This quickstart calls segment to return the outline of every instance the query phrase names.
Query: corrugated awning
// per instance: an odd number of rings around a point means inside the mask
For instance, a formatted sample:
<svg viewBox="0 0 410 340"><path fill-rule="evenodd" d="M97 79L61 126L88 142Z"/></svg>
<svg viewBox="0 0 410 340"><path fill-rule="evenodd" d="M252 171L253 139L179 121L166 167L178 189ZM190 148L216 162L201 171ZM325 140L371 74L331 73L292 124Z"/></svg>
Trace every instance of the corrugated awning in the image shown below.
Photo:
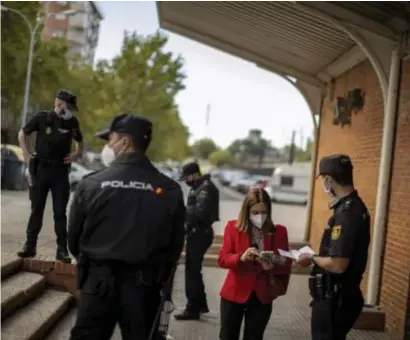
<svg viewBox="0 0 410 340"><path fill-rule="evenodd" d="M391 40L397 39L400 32L408 28L410 10L407 2L293 2L271 1L267 2L233 1L165 1L157 3L161 27L173 32L206 44L255 63L262 67L284 75L290 76L313 85L320 86L329 79L336 76L340 69L336 70L328 68L342 57L359 50L354 40L330 21L322 19L331 16L350 28L363 29ZM355 58L358 63L367 57L362 53L358 53Z"/></svg>

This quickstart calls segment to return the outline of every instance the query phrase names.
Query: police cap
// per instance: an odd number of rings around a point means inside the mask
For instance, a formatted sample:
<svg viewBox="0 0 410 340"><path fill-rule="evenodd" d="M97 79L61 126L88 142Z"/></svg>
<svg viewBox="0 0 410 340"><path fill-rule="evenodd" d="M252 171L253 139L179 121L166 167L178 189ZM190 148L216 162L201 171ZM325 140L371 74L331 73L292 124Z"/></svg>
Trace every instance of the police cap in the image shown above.
<svg viewBox="0 0 410 340"><path fill-rule="evenodd" d="M77 104L77 100L76 96L72 93L64 89L60 89L56 96L56 98L57 98L67 103L67 106L69 110L75 111L79 111Z"/></svg>
<svg viewBox="0 0 410 340"><path fill-rule="evenodd" d="M342 154L333 154L335 155L330 155L322 158L319 164L319 172L318 177L323 175L327 175L332 177L338 182L351 181L353 176L353 166L350 157L346 155Z"/></svg>
<svg viewBox="0 0 410 340"><path fill-rule="evenodd" d="M111 121L108 127L104 130L97 133L95 136L105 140L108 140L110 132L114 132L127 134L140 139L147 142L151 141L152 135L152 122L147 119L143 117L127 113L121 113L114 117Z"/></svg>
<svg viewBox="0 0 410 340"><path fill-rule="evenodd" d="M197 162L191 162L186 164L182 167L182 169L181 174L179 180L181 181L185 180L187 176L197 173L200 173L200 168Z"/></svg>

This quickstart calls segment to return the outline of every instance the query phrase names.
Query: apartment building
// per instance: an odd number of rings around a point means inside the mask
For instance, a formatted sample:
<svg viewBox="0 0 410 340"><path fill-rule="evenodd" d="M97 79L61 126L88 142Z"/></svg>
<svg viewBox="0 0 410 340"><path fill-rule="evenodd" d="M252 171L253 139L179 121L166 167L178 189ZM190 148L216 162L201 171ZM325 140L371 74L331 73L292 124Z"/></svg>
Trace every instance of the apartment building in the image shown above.
<svg viewBox="0 0 410 340"><path fill-rule="evenodd" d="M44 36L46 39L57 38L65 38L69 44L69 55L75 57L79 57L89 64L93 64L95 55L95 51L98 43L100 23L103 18L102 13L98 6L97 2L91 1L49 1L44 3L44 9L46 13L58 13L68 11L75 11L75 14L69 16L56 14L48 19L45 24L44 31Z"/></svg>

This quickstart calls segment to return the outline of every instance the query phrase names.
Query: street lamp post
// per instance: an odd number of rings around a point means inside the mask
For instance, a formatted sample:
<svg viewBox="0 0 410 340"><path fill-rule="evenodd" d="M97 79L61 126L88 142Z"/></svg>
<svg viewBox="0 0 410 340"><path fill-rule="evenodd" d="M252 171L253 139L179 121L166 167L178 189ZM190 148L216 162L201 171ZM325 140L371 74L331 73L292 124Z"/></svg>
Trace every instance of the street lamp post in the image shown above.
<svg viewBox="0 0 410 340"><path fill-rule="evenodd" d="M36 34L41 24L46 22L49 18L53 17L57 14L61 14L67 16L75 15L78 12L72 10L61 12L47 14L44 18L39 18L34 26L24 14L18 10L1 5L1 11L9 11L14 13L20 16L25 22L29 30L30 34L30 38L28 59L26 77L23 108L21 116L21 128L26 124L28 111L29 99L30 95L31 77L33 60L34 52L34 48L36 40Z"/></svg>

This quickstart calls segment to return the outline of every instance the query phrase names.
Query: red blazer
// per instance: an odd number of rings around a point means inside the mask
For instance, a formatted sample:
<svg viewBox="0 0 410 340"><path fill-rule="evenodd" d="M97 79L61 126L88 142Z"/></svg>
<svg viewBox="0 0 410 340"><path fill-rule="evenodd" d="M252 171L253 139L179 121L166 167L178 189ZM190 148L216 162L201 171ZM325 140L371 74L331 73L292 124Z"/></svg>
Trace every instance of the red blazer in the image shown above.
<svg viewBox="0 0 410 340"><path fill-rule="evenodd" d="M248 233L239 231L236 227L237 220L230 220L225 227L223 244L220 250L218 258L218 266L229 270L226 278L220 292L220 296L229 301L240 303L245 303L249 298L252 292L255 291L258 298L262 303L270 303L279 296L286 294L290 277L292 261L288 258L283 266L276 264L272 270L266 271L258 264L250 262L240 262L240 256L251 246L251 241ZM289 250L287 228L281 225L276 225L276 230L274 238L274 245L272 245L272 234L266 235L264 239L264 250L273 250L275 255L279 255L277 249Z"/></svg>

